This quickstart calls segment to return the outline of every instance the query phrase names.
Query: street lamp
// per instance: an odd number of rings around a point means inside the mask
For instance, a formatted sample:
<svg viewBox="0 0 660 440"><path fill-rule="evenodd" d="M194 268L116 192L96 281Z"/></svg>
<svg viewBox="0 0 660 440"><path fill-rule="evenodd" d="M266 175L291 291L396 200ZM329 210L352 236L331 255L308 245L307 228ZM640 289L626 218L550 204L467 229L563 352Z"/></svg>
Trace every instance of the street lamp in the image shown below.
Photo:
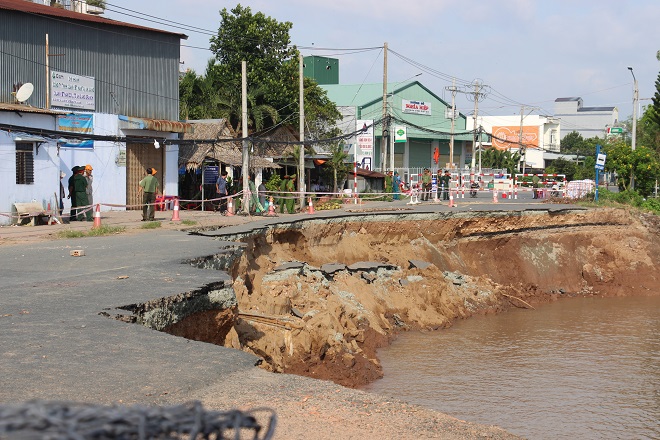
<svg viewBox="0 0 660 440"><path fill-rule="evenodd" d="M637 116L637 112L639 96L638 83L635 77L632 66L627 68L631 73L634 81L633 86L633 110L632 133L632 150L634 151L636 148L636 138Z"/></svg>

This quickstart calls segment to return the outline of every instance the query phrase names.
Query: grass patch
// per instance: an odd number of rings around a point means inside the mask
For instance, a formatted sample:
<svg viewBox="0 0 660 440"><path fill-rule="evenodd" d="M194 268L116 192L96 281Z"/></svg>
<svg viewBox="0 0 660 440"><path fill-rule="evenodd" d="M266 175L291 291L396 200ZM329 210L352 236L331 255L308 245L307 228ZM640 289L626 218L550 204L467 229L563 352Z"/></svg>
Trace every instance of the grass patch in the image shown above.
<svg viewBox="0 0 660 440"><path fill-rule="evenodd" d="M93 228L88 231L87 236L100 236L116 234L124 232L126 228L122 226L102 226L98 228Z"/></svg>
<svg viewBox="0 0 660 440"><path fill-rule="evenodd" d="M116 234L120 233L125 231L126 227L116 226L102 226L98 228L93 228L88 231L72 230L67 230L59 231L57 235L58 237L63 239L78 238L89 236L102 236Z"/></svg>
<svg viewBox="0 0 660 440"><path fill-rule="evenodd" d="M196 225L197 223L197 221L189 220L185 219L187 220L182 220L181 223L183 225L189 226Z"/></svg>
<svg viewBox="0 0 660 440"><path fill-rule="evenodd" d="M153 221L145 223L140 227L143 229L156 229L161 227L161 222L157 221Z"/></svg>
<svg viewBox="0 0 660 440"><path fill-rule="evenodd" d="M71 238L78 238L83 237L87 234L83 231L73 230L64 230L58 232L57 236L64 239Z"/></svg>

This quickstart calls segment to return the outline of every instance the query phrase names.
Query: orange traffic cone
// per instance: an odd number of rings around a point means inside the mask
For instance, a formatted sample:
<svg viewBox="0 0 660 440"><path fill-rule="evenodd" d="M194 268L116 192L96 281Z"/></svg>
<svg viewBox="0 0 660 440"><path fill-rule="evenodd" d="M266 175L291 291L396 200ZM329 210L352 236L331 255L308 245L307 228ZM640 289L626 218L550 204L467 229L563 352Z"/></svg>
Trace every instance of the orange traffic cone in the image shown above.
<svg viewBox="0 0 660 440"><path fill-rule="evenodd" d="M275 211L275 207L274 198L271 196L269 200L268 212L267 212L266 216L277 216L276 212Z"/></svg>
<svg viewBox="0 0 660 440"><path fill-rule="evenodd" d="M173 214L171 220L172 221L176 222L181 220L179 216L179 201L177 196L174 200Z"/></svg>
<svg viewBox="0 0 660 440"><path fill-rule="evenodd" d="M493 192L493 203L498 203L498 193L495 189Z"/></svg>
<svg viewBox="0 0 660 440"><path fill-rule="evenodd" d="M92 228L100 228L101 226L101 221L100 204L97 204L96 207L95 211L93 215L94 219L93 226Z"/></svg>
<svg viewBox="0 0 660 440"><path fill-rule="evenodd" d="M451 208L456 207L455 203L454 202L454 198L453 193L450 188L449 193L449 205L447 205Z"/></svg>
<svg viewBox="0 0 660 440"><path fill-rule="evenodd" d="M313 198L309 197L308 208L308 214L315 214L315 212L312 199Z"/></svg>
<svg viewBox="0 0 660 440"><path fill-rule="evenodd" d="M233 199L233 197L229 197L227 207L227 216L234 216Z"/></svg>

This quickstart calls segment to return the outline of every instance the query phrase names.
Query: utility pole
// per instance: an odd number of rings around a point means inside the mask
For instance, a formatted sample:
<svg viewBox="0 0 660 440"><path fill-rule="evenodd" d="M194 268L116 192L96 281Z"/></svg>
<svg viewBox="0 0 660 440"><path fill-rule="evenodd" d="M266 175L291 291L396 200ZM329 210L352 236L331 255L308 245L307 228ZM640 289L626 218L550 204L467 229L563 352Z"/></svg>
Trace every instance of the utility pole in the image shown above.
<svg viewBox="0 0 660 440"><path fill-rule="evenodd" d="M305 151L304 144L304 123L305 119L304 112L304 89L303 82L304 78L303 71L303 55L299 53L299 135L300 139L299 164L298 163L299 170L298 183L299 197L299 201L301 212L303 212L305 203L304 194L304 175L305 171L304 164Z"/></svg>
<svg viewBox="0 0 660 440"><path fill-rule="evenodd" d="M453 78L451 87L446 87L446 89L452 93L451 115L451 119L450 144L449 161L452 167L454 163L454 142L455 120L456 113L455 106L455 102L456 94L458 90L456 87L456 82L455 78Z"/></svg>
<svg viewBox="0 0 660 440"><path fill-rule="evenodd" d="M523 104L521 107L520 118L519 141L519 151L521 152L521 156L523 156L523 163L521 173L523 174L525 173L526 163L526 150L524 146L523 145L523 127L524 111L525 107Z"/></svg>
<svg viewBox="0 0 660 440"><path fill-rule="evenodd" d="M632 66L627 68L631 72L634 81L633 86L633 106L632 129L632 144L631 146L633 152L636 148L636 141L637 119L637 112L639 96L638 93L638 83L634 74ZM630 187L633 191L635 186L634 173L634 169L631 173Z"/></svg>
<svg viewBox="0 0 660 440"><path fill-rule="evenodd" d="M244 214L249 214L249 202L250 198L249 189L249 164L248 131L248 121L247 98L247 73L246 62L244 59L242 62L242 135L243 139L242 144L242 161L243 177L242 181L243 193L243 201L242 210Z"/></svg>
<svg viewBox="0 0 660 440"><path fill-rule="evenodd" d="M470 174L470 181L474 182L475 160L475 150L477 143L477 139L481 132L480 127L477 129L478 111L478 102L480 97L485 98L488 93L484 91L489 87L476 80L474 82L475 91L460 90L456 90L457 92L464 93L468 99L474 99L475 104L473 117L474 119L474 132L471 163Z"/></svg>
<svg viewBox="0 0 660 440"><path fill-rule="evenodd" d="M383 51L384 57L383 80L383 94L382 117L382 131L381 144L382 170L384 172L386 171L387 163L387 153L388 147L386 138L389 137L389 125L387 103L387 66L388 44L389 43L385 42ZM356 162L357 158L355 158Z"/></svg>
<svg viewBox="0 0 660 440"><path fill-rule="evenodd" d="M633 67L628 67L632 75L634 80L633 87L633 103L632 138L632 150L635 151L636 147L636 140L637 118L637 111L639 99L638 81L637 81L633 71Z"/></svg>

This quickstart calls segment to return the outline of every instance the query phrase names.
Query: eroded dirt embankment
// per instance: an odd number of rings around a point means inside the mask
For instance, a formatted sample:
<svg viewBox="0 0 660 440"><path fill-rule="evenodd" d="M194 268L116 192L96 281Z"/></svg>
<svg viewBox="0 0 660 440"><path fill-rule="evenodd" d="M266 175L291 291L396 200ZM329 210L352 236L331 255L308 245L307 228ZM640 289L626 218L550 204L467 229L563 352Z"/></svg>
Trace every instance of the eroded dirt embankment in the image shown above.
<svg viewBox="0 0 660 440"><path fill-rule="evenodd" d="M557 212L487 213L392 215L305 221L291 227L275 228L240 239L248 245L231 268L240 313L224 340L225 345L253 352L262 358L267 369L332 380L343 385L359 386L383 375L375 352L400 330L414 328L435 329L449 326L455 320L478 314L495 313L511 307L530 307L566 296L593 295L660 294L660 285L656 268L660 254L657 217L644 218L621 210L574 211ZM391 268L324 271L320 267L329 263L353 264L359 262L380 262ZM218 312L203 312L186 320L185 337L196 332L194 322ZM413 267L410 260L432 263L427 268ZM293 261L306 263L282 270L282 264Z"/></svg>

